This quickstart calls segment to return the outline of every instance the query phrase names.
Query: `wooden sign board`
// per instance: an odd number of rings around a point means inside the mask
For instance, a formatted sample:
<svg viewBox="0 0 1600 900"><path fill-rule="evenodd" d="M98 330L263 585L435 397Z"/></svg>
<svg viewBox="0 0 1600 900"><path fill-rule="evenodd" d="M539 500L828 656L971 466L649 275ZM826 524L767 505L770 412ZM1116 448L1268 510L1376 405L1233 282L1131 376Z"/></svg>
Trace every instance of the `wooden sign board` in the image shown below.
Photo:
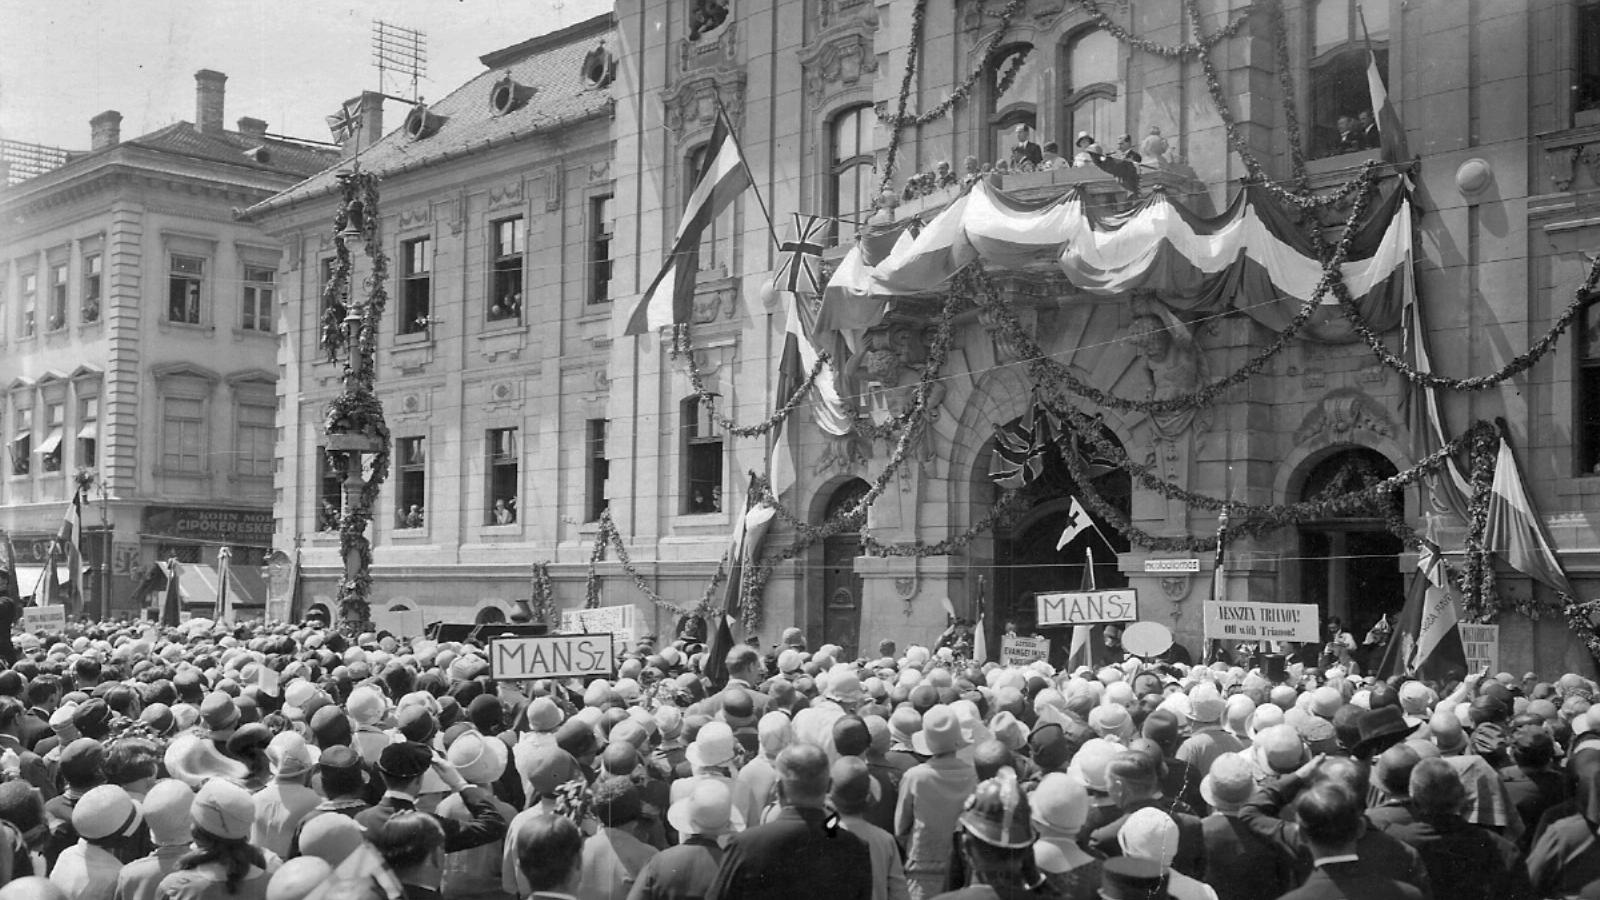
<svg viewBox="0 0 1600 900"><path fill-rule="evenodd" d="M1253 641L1260 640L1311 642L1321 642L1319 610L1316 604L1291 604L1267 602L1227 601L1207 601L1203 604L1204 635L1206 639L1241 640Z"/></svg>
<svg viewBox="0 0 1600 900"><path fill-rule="evenodd" d="M27 632L48 631L59 631L65 628L66 618L64 605L24 606L23 626Z"/></svg>
<svg viewBox="0 0 1600 900"><path fill-rule="evenodd" d="M1136 621L1138 617L1137 592L1133 589L1045 593L1036 594L1037 615L1036 622L1039 627L1105 623L1112 622Z"/></svg>
<svg viewBox="0 0 1600 900"><path fill-rule="evenodd" d="M1499 669L1499 625L1459 624L1464 650L1468 674L1481 672L1496 673Z"/></svg>
<svg viewBox="0 0 1600 900"><path fill-rule="evenodd" d="M491 677L502 680L521 680L580 677L611 677L616 669L611 634L577 634L493 639L490 643Z"/></svg>
<svg viewBox="0 0 1600 900"><path fill-rule="evenodd" d="M1013 634L1004 634L1001 639L1000 662L1004 665L1028 665L1036 661L1048 661L1050 650L1050 642L1048 638L1036 636L1021 636Z"/></svg>

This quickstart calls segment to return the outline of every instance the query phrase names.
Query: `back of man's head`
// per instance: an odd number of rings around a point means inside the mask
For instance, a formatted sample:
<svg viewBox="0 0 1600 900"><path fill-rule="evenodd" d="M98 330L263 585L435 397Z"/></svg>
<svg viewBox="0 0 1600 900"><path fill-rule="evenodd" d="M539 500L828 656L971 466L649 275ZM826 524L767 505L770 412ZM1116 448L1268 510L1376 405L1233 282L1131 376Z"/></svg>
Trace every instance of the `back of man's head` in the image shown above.
<svg viewBox="0 0 1600 900"><path fill-rule="evenodd" d="M1154 794L1158 790L1159 778L1155 763L1147 754L1132 750L1121 751L1112 761L1107 768L1108 779L1113 788L1120 786L1122 793L1118 800L1120 806L1130 801L1142 799Z"/></svg>
<svg viewBox="0 0 1600 900"><path fill-rule="evenodd" d="M973 759L979 782L996 776L1002 768L1015 768L1015 760L1010 750L1000 741L991 739L980 743L973 749Z"/></svg>
<svg viewBox="0 0 1600 900"><path fill-rule="evenodd" d="M827 756L821 748L811 744L797 744L787 748L779 754L775 764L775 769L787 803L792 806L822 806L829 786L829 765Z"/></svg>
<svg viewBox="0 0 1600 900"><path fill-rule="evenodd" d="M1329 757L1318 766L1313 777L1316 782L1331 781L1342 784L1358 797L1366 797L1370 786L1370 770L1364 762L1348 757Z"/></svg>
<svg viewBox="0 0 1600 900"><path fill-rule="evenodd" d="M738 644L729 650L725 660L727 670L731 674L740 675L758 673L761 662L759 652L748 644Z"/></svg>
<svg viewBox="0 0 1600 900"><path fill-rule="evenodd" d="M1324 851L1351 847L1360 835L1362 825L1362 803L1346 785L1333 781L1322 781L1301 794L1296 806L1303 834L1321 856Z"/></svg>
<svg viewBox="0 0 1600 900"><path fill-rule="evenodd" d="M57 677L46 674L34 677L29 682L25 690L25 701L32 706L44 706L53 702L56 698L59 686Z"/></svg>
<svg viewBox="0 0 1600 900"><path fill-rule="evenodd" d="M1419 815L1428 816L1455 815L1459 813L1466 799L1465 787L1450 765L1442 759L1427 759L1420 762L1414 767L1410 775L1409 790L1411 802Z"/></svg>
<svg viewBox="0 0 1600 900"><path fill-rule="evenodd" d="M1378 777L1381 787L1391 795L1404 797L1408 794L1411 774L1420 757L1415 749L1404 744L1400 744L1386 750L1378 759Z"/></svg>

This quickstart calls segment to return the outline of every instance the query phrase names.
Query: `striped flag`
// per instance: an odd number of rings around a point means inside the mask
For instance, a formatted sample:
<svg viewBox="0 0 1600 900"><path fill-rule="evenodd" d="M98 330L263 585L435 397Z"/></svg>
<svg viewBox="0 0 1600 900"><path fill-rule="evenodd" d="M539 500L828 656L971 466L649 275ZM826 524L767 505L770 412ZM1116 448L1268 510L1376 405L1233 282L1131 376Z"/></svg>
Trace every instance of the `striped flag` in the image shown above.
<svg viewBox="0 0 1600 900"><path fill-rule="evenodd" d="M219 622L232 623L232 611L231 606L235 599L230 596L229 587L229 582L231 571L231 548L224 546L218 550L218 583L214 616Z"/></svg>
<svg viewBox="0 0 1600 900"><path fill-rule="evenodd" d="M1379 130L1382 161L1391 163L1411 160L1411 154L1408 148L1405 130L1389 97L1382 76L1377 58L1368 38L1368 53L1369 57L1367 76L1371 105Z"/></svg>
<svg viewBox="0 0 1600 900"><path fill-rule="evenodd" d="M1502 555L1513 568L1554 589L1570 596L1576 596L1556 553L1543 520L1534 507L1510 444L1505 423L1498 422L1501 438L1488 506L1485 542L1491 552Z"/></svg>
<svg viewBox="0 0 1600 900"><path fill-rule="evenodd" d="M1074 625L1065 670L1070 671L1083 666L1094 667L1093 638L1093 625ZM1097 590L1094 559L1092 547L1085 546L1085 561L1080 590L1087 592Z"/></svg>
<svg viewBox="0 0 1600 900"><path fill-rule="evenodd" d="M818 270L823 249L821 234L829 220L819 216L792 213L794 239L780 243L779 250L784 256L774 276L774 289L778 291L813 296L820 294L821 288Z"/></svg>
<svg viewBox="0 0 1600 900"><path fill-rule="evenodd" d="M985 579L980 575L978 579L977 594L975 604L975 618L976 622L974 627L972 657L974 664L981 666L989 662L989 656L986 629L986 620L987 606L985 596Z"/></svg>
<svg viewBox="0 0 1600 900"><path fill-rule="evenodd" d="M757 555L775 514L775 508L769 503L749 504L736 521L727 552L727 581L725 586L723 609L714 622L708 622L707 634L709 639L704 672L714 685L721 686L727 680L726 655L734 645L733 628L736 624L745 574ZM747 500L754 496L753 479L746 492Z"/></svg>
<svg viewBox="0 0 1600 900"><path fill-rule="evenodd" d="M180 578L180 564L174 556L166 564L167 584L162 600L160 623L164 626L175 627L182 622L182 594Z"/></svg>
<svg viewBox="0 0 1600 900"><path fill-rule="evenodd" d="M644 293L629 321L625 334L638 335L676 324L688 322L699 268L698 260L703 231L740 195L754 183L725 112L719 105L716 120L702 167L688 200L673 243L658 274Z"/></svg>
<svg viewBox="0 0 1600 900"><path fill-rule="evenodd" d="M81 550L83 544L82 521L83 489L79 487L75 491L68 505L61 525L55 538L55 543L47 569L51 572L51 581L54 581L54 559L57 551L64 555L69 580L64 599L69 617L83 614L82 572L83 568ZM50 594L50 602L56 602L57 595L53 590Z"/></svg>
<svg viewBox="0 0 1600 900"><path fill-rule="evenodd" d="M1418 570L1412 579L1407 598L1378 668L1380 679L1400 674L1436 680L1443 684L1461 680L1467 674L1464 646L1459 625L1458 600L1436 546L1431 541L1425 542L1418 560Z"/></svg>
<svg viewBox="0 0 1600 900"><path fill-rule="evenodd" d="M801 294L787 294L786 299L784 346L780 355L779 373L774 392L774 408L788 401L817 363L819 351L813 340L816 317L815 297ZM850 434L855 424L855 416L839 393L832 361L821 366L811 388L813 418L818 427L827 434L841 437ZM780 498L797 481L793 451L784 421L773 429L773 442L768 469L769 485L773 495Z"/></svg>
<svg viewBox="0 0 1600 900"><path fill-rule="evenodd" d="M1214 558L1212 587L1210 601L1221 602L1227 600L1226 575L1226 536L1229 520L1228 508L1225 504L1219 513L1217 528L1217 538ZM1214 638L1211 643L1211 650L1207 655L1207 659L1217 659L1222 648L1221 638Z"/></svg>
<svg viewBox="0 0 1600 900"><path fill-rule="evenodd" d="M1437 450L1447 442L1438 390L1427 385L1412 385L1403 397L1415 456L1422 459ZM1421 302L1416 292L1413 259L1408 253L1402 271L1405 310L1403 342L1405 360L1419 371L1431 373L1432 365L1428 347L1428 331ZM1446 458L1442 471L1425 478L1429 500L1436 511L1452 513L1463 522L1467 521L1471 487L1454 458ZM1401 214L1409 217L1410 204L1406 203Z"/></svg>
<svg viewBox="0 0 1600 900"><path fill-rule="evenodd" d="M17 558L15 549L7 532L0 530L0 553L4 554L3 569L0 573L0 593L19 602L22 596L17 573Z"/></svg>

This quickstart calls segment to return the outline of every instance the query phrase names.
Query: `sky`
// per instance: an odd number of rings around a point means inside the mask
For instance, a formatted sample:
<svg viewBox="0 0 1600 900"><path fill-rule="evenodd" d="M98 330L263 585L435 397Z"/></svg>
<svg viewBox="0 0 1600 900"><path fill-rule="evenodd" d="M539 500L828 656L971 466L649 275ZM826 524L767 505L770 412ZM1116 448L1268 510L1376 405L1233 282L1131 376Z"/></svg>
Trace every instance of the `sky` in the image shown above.
<svg viewBox="0 0 1600 900"><path fill-rule="evenodd" d="M611 10L612 0L0 0L0 22L5 22L6 48L0 55L0 138L74 149L88 149L91 117L111 108L121 113L124 140L196 117L194 72L205 67L227 74L224 118L230 130L243 115L265 120L271 133L328 141L330 136L323 118L361 90L378 88L378 72L372 61L371 39L373 19L426 32L427 68L418 90L424 99L439 99L482 70L478 56ZM410 81L390 72L382 90L409 97Z"/></svg>

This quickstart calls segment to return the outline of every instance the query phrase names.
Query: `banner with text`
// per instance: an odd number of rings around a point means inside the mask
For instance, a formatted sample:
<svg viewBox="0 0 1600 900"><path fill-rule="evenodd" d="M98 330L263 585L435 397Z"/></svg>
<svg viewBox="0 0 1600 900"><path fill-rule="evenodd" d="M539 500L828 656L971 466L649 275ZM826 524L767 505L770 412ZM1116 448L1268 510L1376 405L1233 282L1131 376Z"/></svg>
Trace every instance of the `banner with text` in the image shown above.
<svg viewBox="0 0 1600 900"><path fill-rule="evenodd" d="M1231 601L1205 601L1204 606L1204 635L1206 639L1316 642L1321 640L1318 607L1314 604L1290 604L1266 602Z"/></svg>
<svg viewBox="0 0 1600 900"><path fill-rule="evenodd" d="M1013 634L1004 634L1001 639L1000 659L1001 665L1027 665L1037 661L1048 661L1050 650L1050 642L1048 638L1033 636L1021 636Z"/></svg>
<svg viewBox="0 0 1600 900"><path fill-rule="evenodd" d="M1037 625L1041 627L1132 621L1138 620L1137 595L1134 589L1045 593L1036 594Z"/></svg>
<svg viewBox="0 0 1600 900"><path fill-rule="evenodd" d="M26 632L47 631L59 631L64 629L66 620L64 605L24 606L23 626Z"/></svg>
<svg viewBox="0 0 1600 900"><path fill-rule="evenodd" d="M611 633L619 653L633 649L635 638L635 622L636 610L632 604L565 610L561 612L560 631L566 634L578 634Z"/></svg>
<svg viewBox="0 0 1600 900"><path fill-rule="evenodd" d="M1499 669L1499 625L1480 625L1463 623L1459 625L1465 654L1466 667L1469 674L1483 672L1496 673Z"/></svg>
<svg viewBox="0 0 1600 900"><path fill-rule="evenodd" d="M611 634L600 633L492 639L490 643L491 676L496 679L505 680L581 677L610 677L614 672Z"/></svg>

